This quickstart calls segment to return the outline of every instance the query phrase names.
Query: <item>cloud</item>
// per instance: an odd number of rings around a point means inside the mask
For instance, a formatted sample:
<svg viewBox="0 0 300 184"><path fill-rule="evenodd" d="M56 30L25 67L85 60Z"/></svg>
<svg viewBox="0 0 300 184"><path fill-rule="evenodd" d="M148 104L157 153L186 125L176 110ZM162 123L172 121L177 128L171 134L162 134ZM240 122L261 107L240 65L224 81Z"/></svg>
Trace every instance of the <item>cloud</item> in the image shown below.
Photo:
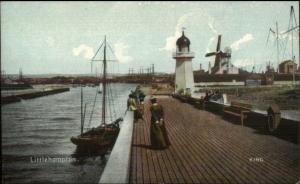
<svg viewBox="0 0 300 184"><path fill-rule="evenodd" d="M208 20L208 25L210 29L214 34L218 34L218 32L215 28L214 24L215 22L214 18L205 12L199 11L200 10L196 10L192 12L190 12L185 14L179 18L175 27L175 31L173 35L166 38L166 42L164 47L163 48L159 48L159 51L174 51L176 48L176 43L177 39L181 36L182 28L183 27L187 27L188 22L190 19L190 24L192 21L194 26L194 22L201 22L201 20L203 21ZM209 45L210 46L211 42Z"/></svg>
<svg viewBox="0 0 300 184"><path fill-rule="evenodd" d="M210 48L211 45L215 39L215 35L214 37L211 37L209 41L206 49L206 53L207 53L211 52L209 48Z"/></svg>
<svg viewBox="0 0 300 184"><path fill-rule="evenodd" d="M217 34L218 36L218 31L216 29L214 25L215 21L216 20L212 17L208 15L208 23L209 29L216 35L212 37L209 39L209 40L208 44L206 48L206 53L212 52L210 50L210 48L212 44L216 38Z"/></svg>
<svg viewBox="0 0 300 184"><path fill-rule="evenodd" d="M214 18L210 17L209 16L209 20L208 25L210 29L213 33L217 35L218 33L219 32L215 29L214 24Z"/></svg>
<svg viewBox="0 0 300 184"><path fill-rule="evenodd" d="M233 65L235 65L237 67L242 67L253 66L255 65L255 61L253 59L249 59L247 58L245 59L238 59L233 62L232 61Z"/></svg>
<svg viewBox="0 0 300 184"><path fill-rule="evenodd" d="M94 57L94 52L93 48L88 46L84 44L82 44L76 48L73 48L73 55L75 56L79 56L81 53L85 59L92 59L93 55Z"/></svg>
<svg viewBox="0 0 300 184"><path fill-rule="evenodd" d="M243 36L243 37L232 44L230 45L232 46L230 46L232 50L238 50L240 49L240 45L242 44L250 41L253 40L253 35L249 33L247 33L247 34Z"/></svg>
<svg viewBox="0 0 300 184"><path fill-rule="evenodd" d="M297 34L293 34L295 35L292 37L293 36L290 34L284 34L280 33L278 36L278 37L280 40L287 39L290 41L292 40L292 38L295 40L298 39ZM271 37L272 41L276 41L276 35Z"/></svg>
<svg viewBox="0 0 300 184"><path fill-rule="evenodd" d="M132 61L133 61L133 57L129 56L128 54L128 50L129 46L128 45L121 42L119 43L114 44L114 53L117 59L120 63L128 63Z"/></svg>
<svg viewBox="0 0 300 184"><path fill-rule="evenodd" d="M193 15L193 13L188 13L186 14L185 14L178 19L177 24L175 28L175 30L174 35L169 37L166 39L166 43L164 47L163 48L159 48L160 51L172 51L176 49L176 43L177 39L181 36L182 28L186 23L187 19Z"/></svg>

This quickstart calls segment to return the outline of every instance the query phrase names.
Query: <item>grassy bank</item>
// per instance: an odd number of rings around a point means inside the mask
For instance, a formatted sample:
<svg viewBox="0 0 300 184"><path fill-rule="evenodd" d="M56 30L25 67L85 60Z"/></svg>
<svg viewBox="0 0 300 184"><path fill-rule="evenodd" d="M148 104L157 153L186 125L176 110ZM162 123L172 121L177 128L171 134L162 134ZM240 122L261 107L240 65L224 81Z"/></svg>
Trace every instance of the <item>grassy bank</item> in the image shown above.
<svg viewBox="0 0 300 184"><path fill-rule="evenodd" d="M285 86L283 87L262 88L254 89L247 89L239 90L234 93L230 93L228 94L228 98L231 102L232 101L236 100L251 104L255 107L259 109L265 110L266 109L272 104L277 104L280 108L282 110L291 110L300 109L299 107L300 101L300 87Z"/></svg>

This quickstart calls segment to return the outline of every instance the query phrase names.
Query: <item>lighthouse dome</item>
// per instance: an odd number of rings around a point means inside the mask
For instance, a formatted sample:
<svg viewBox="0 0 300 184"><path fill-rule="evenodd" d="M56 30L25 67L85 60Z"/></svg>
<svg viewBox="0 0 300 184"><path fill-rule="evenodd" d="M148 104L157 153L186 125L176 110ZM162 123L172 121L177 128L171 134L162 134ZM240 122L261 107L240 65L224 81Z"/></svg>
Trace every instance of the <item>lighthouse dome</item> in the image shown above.
<svg viewBox="0 0 300 184"><path fill-rule="evenodd" d="M184 35L184 31L183 30L182 35L181 37L177 39L176 45L180 47L189 46L190 44L190 40Z"/></svg>
<svg viewBox="0 0 300 184"><path fill-rule="evenodd" d="M178 51L177 49L177 51L182 52L189 52L190 50L190 40L184 35L184 31L182 31L182 36L179 38L178 39L176 43Z"/></svg>

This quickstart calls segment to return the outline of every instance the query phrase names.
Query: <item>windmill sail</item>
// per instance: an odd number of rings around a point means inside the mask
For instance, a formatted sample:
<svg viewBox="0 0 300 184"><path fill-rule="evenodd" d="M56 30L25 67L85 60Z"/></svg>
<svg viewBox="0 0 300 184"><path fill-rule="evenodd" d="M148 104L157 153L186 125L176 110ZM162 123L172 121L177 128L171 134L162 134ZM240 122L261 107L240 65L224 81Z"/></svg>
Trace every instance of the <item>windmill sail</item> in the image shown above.
<svg viewBox="0 0 300 184"><path fill-rule="evenodd" d="M223 53L222 52L220 49L221 45L221 35L218 35L218 40L216 50L215 52L211 52L206 54L205 57L215 56L215 60L214 67L213 67L211 72L214 73L218 70L219 70L220 65L221 61L221 57Z"/></svg>

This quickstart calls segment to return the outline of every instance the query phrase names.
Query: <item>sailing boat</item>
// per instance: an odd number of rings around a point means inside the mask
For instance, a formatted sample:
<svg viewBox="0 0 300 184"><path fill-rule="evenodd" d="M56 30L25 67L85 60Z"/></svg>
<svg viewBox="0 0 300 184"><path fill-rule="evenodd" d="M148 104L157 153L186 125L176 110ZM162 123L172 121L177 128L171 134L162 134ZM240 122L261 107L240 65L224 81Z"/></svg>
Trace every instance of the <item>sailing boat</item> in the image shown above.
<svg viewBox="0 0 300 184"><path fill-rule="evenodd" d="M103 85L102 94L102 121L100 125L86 132L83 132L84 124L84 119L85 113L83 115L82 100L81 101L81 134L76 137L71 137L71 142L77 145L77 150L93 152L97 153L103 156L107 153L108 150L112 148L115 142L120 130L119 123L124 120L121 117L109 123L107 121L109 120L106 118L107 110L106 106L107 104L107 97L109 97L108 92L111 92L107 88L109 82L107 80L107 68L106 49L107 45L106 40L106 36L104 41L93 58L95 57L100 49L104 44L103 55L103 60L96 60L103 62L103 68L102 87ZM81 91L81 100L83 95ZM85 112L86 106L85 105L84 112Z"/></svg>

